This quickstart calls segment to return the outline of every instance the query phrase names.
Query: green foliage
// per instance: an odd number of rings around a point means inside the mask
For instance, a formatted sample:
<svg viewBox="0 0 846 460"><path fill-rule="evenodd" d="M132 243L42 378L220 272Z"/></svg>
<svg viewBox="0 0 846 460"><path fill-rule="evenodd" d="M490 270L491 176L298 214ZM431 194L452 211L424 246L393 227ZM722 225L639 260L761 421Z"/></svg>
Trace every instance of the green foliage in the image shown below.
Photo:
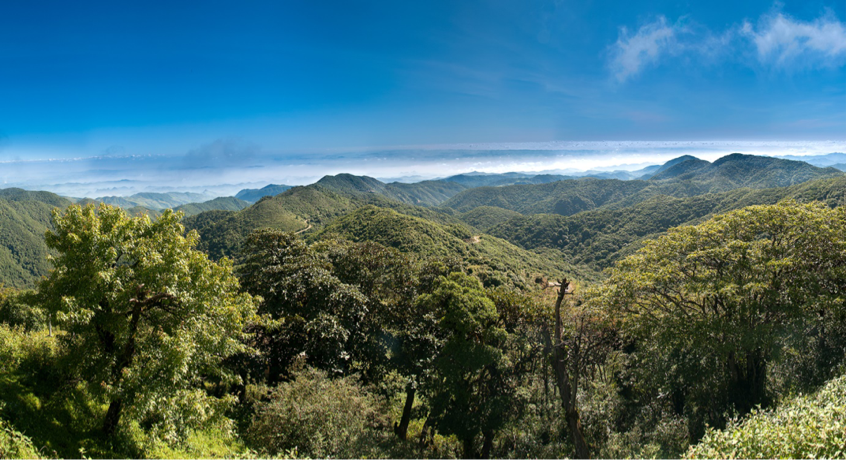
<svg viewBox="0 0 846 460"><path fill-rule="evenodd" d="M491 206L481 206L463 213L458 217L467 224L483 231L487 231L492 227L518 217L523 217L519 212Z"/></svg>
<svg viewBox="0 0 846 460"><path fill-rule="evenodd" d="M260 403L247 434L251 446L264 456L301 456L309 458L355 458L382 457L385 453L374 450L383 434L386 421L383 408L375 397L361 386L355 377L330 379L326 372L310 368L294 371L291 381L282 383L268 394L266 401Z"/></svg>
<svg viewBox="0 0 846 460"><path fill-rule="evenodd" d="M695 418L717 424L724 410L749 411L754 405L769 403L767 370L771 364L789 360L788 350L800 346L811 336L841 334L840 330L829 327L830 321L842 321L846 270L846 223L844 208L830 210L818 204L802 205L790 202L777 205L749 207L716 217L700 225L674 228L665 236L647 243L637 254L622 261L612 270L601 295L591 300L610 309L613 315L623 319L625 328L636 341L637 372L643 385L650 381L669 394Z"/></svg>
<svg viewBox="0 0 846 460"><path fill-rule="evenodd" d="M1 418L0 420L0 458L37 459L41 457L33 445L31 439L17 431Z"/></svg>
<svg viewBox="0 0 846 460"><path fill-rule="evenodd" d="M40 330L48 327L48 321L46 312L38 305L34 291L16 291L12 289L2 289L0 292L0 323L4 323L10 326L20 326L27 330Z"/></svg>
<svg viewBox="0 0 846 460"><path fill-rule="evenodd" d="M508 378L510 363L503 351L509 334L498 325L499 316L494 303L487 297L479 280L457 271L437 280L433 293L421 295L415 303L415 308L434 313L438 319L439 332L443 345L433 363L434 376L426 381L426 391L431 401L432 411L431 415L440 431L458 436L464 444L464 456L469 457L475 454L474 442L476 435L483 434L489 451L494 432L500 429L514 412L513 388Z"/></svg>
<svg viewBox="0 0 846 460"><path fill-rule="evenodd" d="M846 453L846 377L838 377L828 383L816 393L808 395L799 395L786 400L775 409L765 411L755 410L746 417L734 420L723 430L708 429L701 441L687 452L686 458L842 458Z"/></svg>
<svg viewBox="0 0 846 460"><path fill-rule="evenodd" d="M43 233L51 228L50 213L55 206L65 207L71 203L67 200L48 192L30 192L19 189L0 189L0 282L10 287L21 288L32 287L37 279L46 274L50 267L47 257L49 252L43 241Z"/></svg>
<svg viewBox="0 0 846 460"><path fill-rule="evenodd" d="M308 364L336 373L345 373L353 361L366 359L362 355L368 341L367 310L368 299L354 286L342 282L332 273L331 265L296 235L270 230L264 230L252 233L244 245L243 264L239 267L243 288L251 294L261 296L263 300L259 307L259 313L269 316L270 321L258 327L256 347L263 352L263 363L270 382L278 381L297 356L304 355Z"/></svg>
<svg viewBox="0 0 846 460"><path fill-rule="evenodd" d="M245 349L240 340L243 328L255 310L250 295L237 293L238 283L228 259L216 264L194 248L198 237L193 232L184 237L179 215L166 210L155 223L146 217L128 218L122 210L105 205L80 207L73 204L64 214L54 212L55 231L46 235L47 245L59 253L54 262L56 269L39 285L39 295L60 326L69 333L60 337L66 352L65 369L87 383L88 390L110 402L103 429L108 434L114 431L123 411L159 438L175 441L184 437L190 429L219 421L230 400L208 396L202 387L203 383L231 377L220 365L223 359Z"/></svg>
<svg viewBox="0 0 846 460"><path fill-rule="evenodd" d="M579 271L560 260L549 261L533 253L521 249L503 240L485 235L474 235L471 229L461 224L442 225L426 219L409 216L389 209L367 206L335 221L318 234L317 238L342 238L356 242L371 241L425 258L456 258L464 262L466 267L489 285L512 284L526 287L536 274L544 273L554 277L565 271L574 272Z"/></svg>

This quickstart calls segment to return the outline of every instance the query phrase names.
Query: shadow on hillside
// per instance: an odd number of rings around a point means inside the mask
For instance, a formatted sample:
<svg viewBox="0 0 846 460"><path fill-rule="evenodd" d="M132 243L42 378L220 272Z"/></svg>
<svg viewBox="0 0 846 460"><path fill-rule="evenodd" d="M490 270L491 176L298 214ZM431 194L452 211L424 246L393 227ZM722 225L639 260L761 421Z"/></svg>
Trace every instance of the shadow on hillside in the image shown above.
<svg viewBox="0 0 846 460"><path fill-rule="evenodd" d="M62 383L55 371L46 366L39 366L35 363L23 363L16 372L0 375L0 416L8 421L19 431L29 437L42 456L49 458L78 458L86 456L97 458L138 458L143 455L128 436L119 434L109 440L105 438L99 430L106 406L96 403L80 384Z"/></svg>

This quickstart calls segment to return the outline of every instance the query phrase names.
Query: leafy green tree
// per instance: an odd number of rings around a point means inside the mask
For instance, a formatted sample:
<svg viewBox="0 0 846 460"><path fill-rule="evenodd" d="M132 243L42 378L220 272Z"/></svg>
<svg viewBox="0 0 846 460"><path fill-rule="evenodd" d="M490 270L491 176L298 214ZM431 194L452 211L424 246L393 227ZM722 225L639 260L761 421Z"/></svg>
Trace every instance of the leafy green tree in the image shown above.
<svg viewBox="0 0 846 460"><path fill-rule="evenodd" d="M477 457L474 442L479 433L483 435L482 457L487 458L491 451L494 434L510 417L513 407L513 386L509 378L510 363L503 350L509 334L498 325L498 316L494 303L488 298L479 280L458 271L447 276L439 278L432 293L421 295L416 302L416 308L437 313L439 332L443 345L433 363L434 371L427 382L432 418L440 431L455 435L462 441L465 458Z"/></svg>
<svg viewBox="0 0 846 460"><path fill-rule="evenodd" d="M170 436L183 434L188 427L208 421L225 407L228 401L209 396L202 388L203 381L231 377L221 365L222 359L245 350L242 339L244 324L254 315L255 307L251 296L239 293L238 281L227 258L215 264L195 248L198 236L194 231L184 235L179 214L167 210L153 223L148 217L128 218L123 210L106 205L81 207L73 204L63 214L56 210L53 214L54 231L46 233L46 244L58 254L53 261L55 268L39 286L39 295L50 313L67 333L61 336L67 355L67 369L87 383L90 390L105 397L109 405L103 424L106 435L114 433L123 414L127 412L144 426L157 429Z"/></svg>
<svg viewBox="0 0 846 460"><path fill-rule="evenodd" d="M700 225L671 229L668 235L647 243L641 251L619 263L611 272L602 295L592 300L602 303L623 320L626 329L635 338L641 376L654 381L686 411L701 412L715 424L724 410L732 408L742 413L770 402L767 373L771 365L790 359L789 351L801 346L812 336L837 332L831 325L842 321L846 284L846 208L829 209L819 204L799 204L789 202L770 206L752 206L715 217Z"/></svg>
<svg viewBox="0 0 846 460"><path fill-rule="evenodd" d="M243 247L239 271L243 288L248 292L263 297L258 311L270 319L257 329L256 347L263 352L264 368L270 382L280 381L298 355L304 355L308 364L335 374L345 374L354 362L364 359L360 351L368 341L366 324L368 312L367 299L356 287L342 282L333 274L331 264L295 234L270 230L260 230L250 234Z"/></svg>

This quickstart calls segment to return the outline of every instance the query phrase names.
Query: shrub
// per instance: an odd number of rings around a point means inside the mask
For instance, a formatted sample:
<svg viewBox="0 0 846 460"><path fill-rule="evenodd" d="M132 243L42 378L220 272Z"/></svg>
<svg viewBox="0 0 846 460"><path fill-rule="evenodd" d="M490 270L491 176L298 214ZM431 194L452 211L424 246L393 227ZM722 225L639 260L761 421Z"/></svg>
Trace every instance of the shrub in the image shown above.
<svg viewBox="0 0 846 460"><path fill-rule="evenodd" d="M45 311L36 305L35 299L32 291L24 291L18 292L11 289L0 290L0 323L5 323L11 326L21 326L28 330L38 330L47 328L47 316Z"/></svg>
<svg viewBox="0 0 846 460"><path fill-rule="evenodd" d="M295 454L315 458L350 458L371 456L364 450L377 444L380 428L386 423L375 397L363 388L355 377L330 379L324 371L311 368L292 371L292 380L281 384L270 392L267 400L257 405L257 410L247 434L247 438L254 448L263 454L271 456Z"/></svg>
<svg viewBox="0 0 846 460"><path fill-rule="evenodd" d="M843 458L846 453L846 375L831 381L815 394L794 397L773 410L763 411L755 410L746 418L731 421L725 430L709 429L699 444L691 447L687 453L687 458Z"/></svg>
<svg viewBox="0 0 846 460"><path fill-rule="evenodd" d="M34 447L31 440L26 436L17 431L5 421L0 418L0 458L20 458L35 459L40 457L37 451Z"/></svg>

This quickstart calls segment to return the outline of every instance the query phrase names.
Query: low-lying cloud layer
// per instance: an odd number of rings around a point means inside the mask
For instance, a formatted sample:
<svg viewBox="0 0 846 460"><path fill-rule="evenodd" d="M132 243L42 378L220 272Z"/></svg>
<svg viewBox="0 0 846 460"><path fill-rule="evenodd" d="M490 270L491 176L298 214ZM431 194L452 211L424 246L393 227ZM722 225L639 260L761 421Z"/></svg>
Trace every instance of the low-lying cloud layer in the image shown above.
<svg viewBox="0 0 846 460"><path fill-rule="evenodd" d="M683 55L710 59L736 59L741 63L752 65L756 63L764 68L790 71L795 68L811 68L838 67L846 64L846 24L829 12L812 21L801 21L779 11L763 14L756 22L746 21L722 31L713 31L694 24L695 18L682 18L671 24L663 15L639 27L635 34L621 26L618 39L609 49L609 68L614 78L621 83L633 78L650 66L654 66L671 57Z"/></svg>
<svg viewBox="0 0 846 460"><path fill-rule="evenodd" d="M590 170L638 169L651 164L659 164L682 155L690 154L706 160L713 160L733 152L766 155L813 155L846 151L846 141L812 142L698 141L668 141L547 142L428 145L375 150L350 150L315 153L272 152L245 141L219 140L191 150L182 156L138 155L127 156L109 155L86 158L0 162L0 187L20 187L33 190L47 190L70 196L128 195L144 191L182 191L205 192L221 196L232 195L242 188L256 188L270 183L296 185L312 183L324 175L347 173L383 178L421 180L474 171L491 173L548 171L567 174Z"/></svg>

